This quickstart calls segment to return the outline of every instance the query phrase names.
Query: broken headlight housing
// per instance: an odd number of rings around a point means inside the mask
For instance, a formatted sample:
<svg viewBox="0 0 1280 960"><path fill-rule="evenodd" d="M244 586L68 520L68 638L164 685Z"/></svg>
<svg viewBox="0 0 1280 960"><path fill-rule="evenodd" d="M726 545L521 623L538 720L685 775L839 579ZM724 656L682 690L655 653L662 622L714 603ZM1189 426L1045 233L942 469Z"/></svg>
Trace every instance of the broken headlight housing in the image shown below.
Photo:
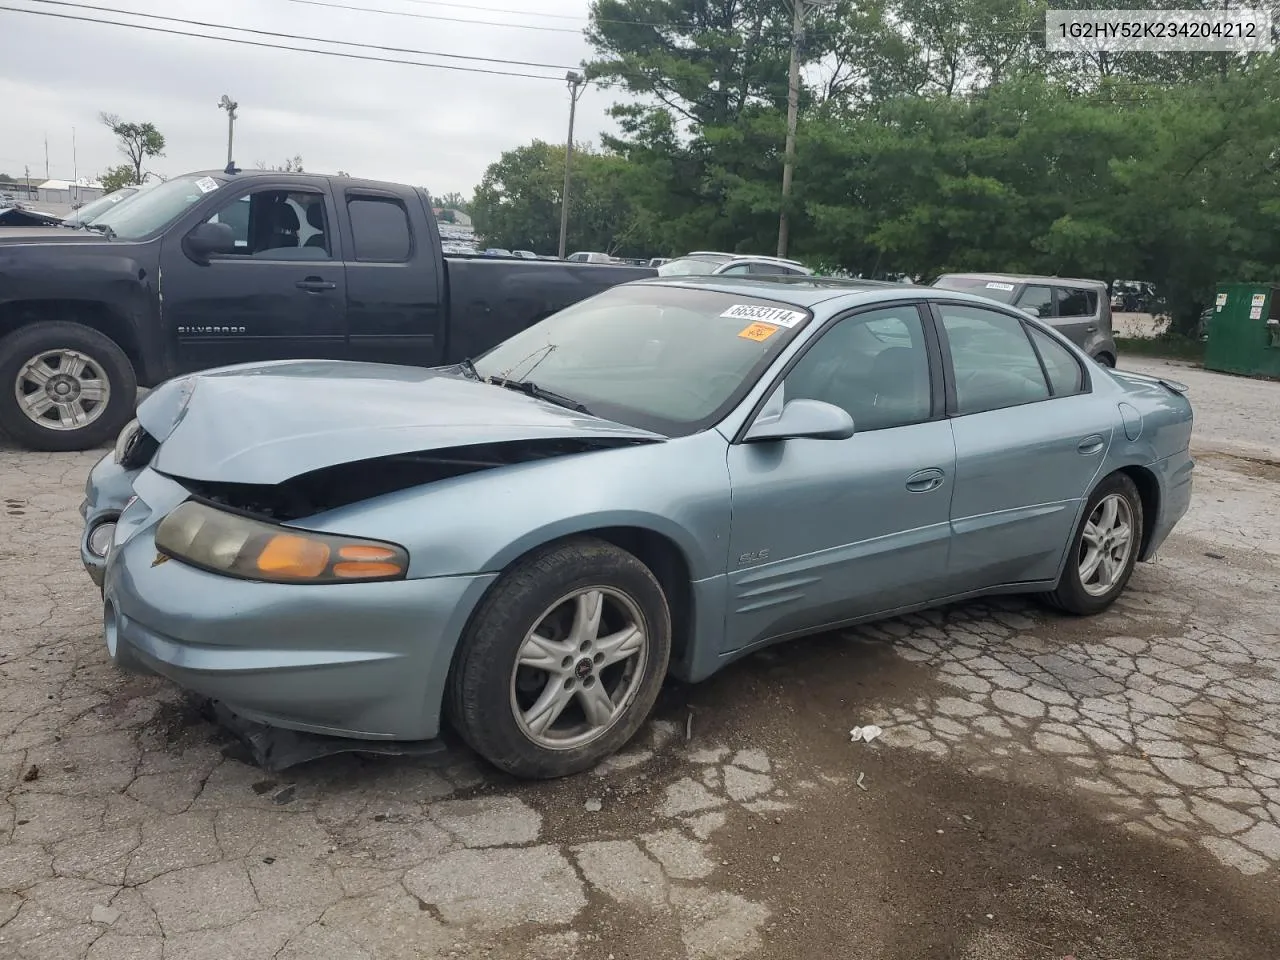
<svg viewBox="0 0 1280 960"><path fill-rule="evenodd" d="M189 499L164 518L156 529L155 542L158 553L211 572L244 579L268 582L323 584L399 580L406 578L409 559L405 549L395 544L334 535L274 525L223 510Z"/></svg>

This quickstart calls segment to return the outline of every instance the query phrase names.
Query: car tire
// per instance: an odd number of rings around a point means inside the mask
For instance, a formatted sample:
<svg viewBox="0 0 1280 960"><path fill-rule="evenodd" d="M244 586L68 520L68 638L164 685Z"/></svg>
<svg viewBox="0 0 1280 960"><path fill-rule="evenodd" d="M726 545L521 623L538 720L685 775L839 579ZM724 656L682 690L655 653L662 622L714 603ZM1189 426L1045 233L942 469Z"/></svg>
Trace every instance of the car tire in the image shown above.
<svg viewBox="0 0 1280 960"><path fill-rule="evenodd" d="M549 780L587 770L621 748L635 735L652 709L666 674L671 648L671 623L667 598L654 574L635 556L597 538L577 538L536 551L508 569L486 595L465 632L448 680L445 709L450 724L468 745L497 768L520 778ZM639 637L626 633L632 626L643 634Z"/></svg>
<svg viewBox="0 0 1280 960"><path fill-rule="evenodd" d="M1085 616L1100 613L1111 605L1127 585L1140 552L1144 520L1142 502L1134 481L1124 473L1116 473L1106 478L1092 493L1071 541L1066 564L1055 589L1041 598L1051 606L1072 615ZM1117 530L1120 522L1128 528L1127 546L1121 552ZM1109 551L1102 562L1091 568L1095 548L1100 552ZM1109 517L1108 508L1115 508L1117 521L1104 527ZM1097 546L1098 535L1109 539ZM1112 570L1110 576L1102 573L1109 565Z"/></svg>
<svg viewBox="0 0 1280 960"><path fill-rule="evenodd" d="M1093 357L1094 361L1102 366L1110 369L1114 369L1116 365L1116 360L1109 353L1101 352Z"/></svg>
<svg viewBox="0 0 1280 960"><path fill-rule="evenodd" d="M113 441L133 415L137 397L137 379L131 363L120 347L100 332L80 324L68 322L46 322L21 328L0 340L0 427L24 447L41 451L59 452L92 449ZM37 411L25 405L19 396L35 397L43 393L50 403L56 396L51 391L67 387L64 404ZM83 425L61 428L54 425L59 410L84 418ZM103 399L89 401L84 393L91 386ZM59 375L63 369L73 372Z"/></svg>

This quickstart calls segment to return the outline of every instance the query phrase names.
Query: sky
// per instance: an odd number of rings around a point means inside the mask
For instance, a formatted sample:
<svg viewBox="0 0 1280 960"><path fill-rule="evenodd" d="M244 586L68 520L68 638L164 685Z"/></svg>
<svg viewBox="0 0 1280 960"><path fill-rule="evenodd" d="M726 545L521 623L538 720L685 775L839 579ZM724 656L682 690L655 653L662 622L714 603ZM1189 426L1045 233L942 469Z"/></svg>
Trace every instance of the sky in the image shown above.
<svg viewBox="0 0 1280 960"><path fill-rule="evenodd" d="M44 179L46 134L50 177L93 176L124 160L111 133L97 118L104 112L155 125L167 138L166 156L149 161L148 168L168 176L226 165L227 113L216 106L224 93L238 103L233 154L238 165L279 164L298 153L308 171L337 172L422 186L438 195L457 190L468 197L488 166L505 151L537 139L564 142L570 102L564 74L592 55L583 35L590 0L136 0L85 0L81 3L0 0L3 7L398 59L537 75L551 79L500 76L323 56L0 10L0 173ZM107 8L308 37L550 65L537 67L447 59L242 33L108 12ZM614 127L606 112L619 94L588 86L578 104L575 142L594 141Z"/></svg>

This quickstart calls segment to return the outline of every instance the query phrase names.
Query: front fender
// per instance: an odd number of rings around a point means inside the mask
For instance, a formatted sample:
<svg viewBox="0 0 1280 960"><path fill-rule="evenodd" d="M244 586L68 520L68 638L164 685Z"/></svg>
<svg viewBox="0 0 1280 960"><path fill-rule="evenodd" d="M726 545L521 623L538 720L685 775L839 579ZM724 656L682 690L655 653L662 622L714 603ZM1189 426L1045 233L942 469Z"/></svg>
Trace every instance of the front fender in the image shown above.
<svg viewBox="0 0 1280 960"><path fill-rule="evenodd" d="M729 539L730 499L724 440L715 430L667 442L602 450L488 470L401 491L297 521L296 526L329 532L384 539L403 545L410 552L410 577L464 576L501 571L516 558L545 542L603 527L641 527L667 537L684 552L693 580L724 574Z"/></svg>

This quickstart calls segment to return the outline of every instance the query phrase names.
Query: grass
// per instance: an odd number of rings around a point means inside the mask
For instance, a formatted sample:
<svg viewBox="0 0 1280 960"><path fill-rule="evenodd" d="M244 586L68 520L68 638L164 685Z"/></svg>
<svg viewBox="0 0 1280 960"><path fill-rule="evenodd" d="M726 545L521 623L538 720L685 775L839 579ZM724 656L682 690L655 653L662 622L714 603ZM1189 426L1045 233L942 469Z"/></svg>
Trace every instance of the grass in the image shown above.
<svg viewBox="0 0 1280 960"><path fill-rule="evenodd" d="M1202 364L1204 360L1205 342L1179 334L1167 333L1153 337L1145 338L1128 338L1116 337L1117 350L1122 357L1126 355L1183 360Z"/></svg>

